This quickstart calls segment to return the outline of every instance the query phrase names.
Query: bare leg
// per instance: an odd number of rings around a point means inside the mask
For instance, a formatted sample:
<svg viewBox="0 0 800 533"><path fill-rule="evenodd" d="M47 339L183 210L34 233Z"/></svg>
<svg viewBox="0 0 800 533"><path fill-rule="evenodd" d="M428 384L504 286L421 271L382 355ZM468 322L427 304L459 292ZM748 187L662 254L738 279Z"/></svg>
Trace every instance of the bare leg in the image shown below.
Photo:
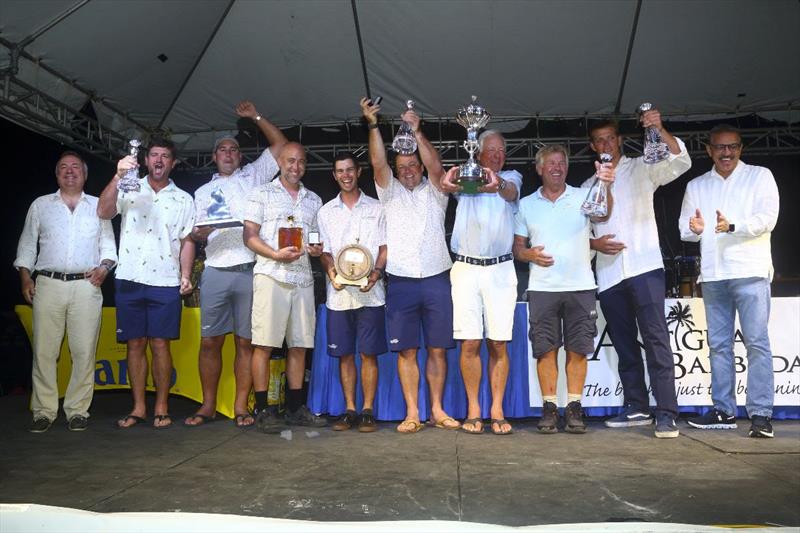
<svg viewBox="0 0 800 533"><path fill-rule="evenodd" d="M130 414L137 417L146 418L146 412L145 393L148 370L148 364L145 351L147 344L147 337L134 338L127 341L127 356L128 378L130 385L134 404ZM118 425L121 427L128 427L134 425L136 422L130 419L124 419L119 421Z"/></svg>
<svg viewBox="0 0 800 533"><path fill-rule="evenodd" d="M481 419L481 413L478 396L482 373L482 368L479 350L480 352L481 339L473 339L469 340L463 340L461 344L460 365L468 402L467 419ZM468 431L477 431L483 427L481 422L475 423L467 423L463 424L464 429Z"/></svg>
<svg viewBox="0 0 800 533"><path fill-rule="evenodd" d="M567 387L569 394L582 394L587 372L588 363L587 362L587 357L583 354L567 351L566 365Z"/></svg>
<svg viewBox="0 0 800 533"><path fill-rule="evenodd" d="M151 351L153 356L152 370L153 378L156 390L156 400L154 408L154 413L156 416L169 414L168 403L171 373L173 369L170 348L170 342L168 339L154 338L150 338L149 342ZM154 420L154 427L162 427L170 425L172 421L164 420Z"/></svg>
<svg viewBox="0 0 800 533"><path fill-rule="evenodd" d="M503 406L503 401L509 370L509 360L507 352L507 345L506 341L501 341L487 340L489 355L489 361L488 368L490 379L490 384L492 395L491 418L497 420L504 419ZM504 422L497 430L501 432L506 432L512 429L510 424Z"/></svg>
<svg viewBox="0 0 800 533"><path fill-rule="evenodd" d="M287 365L286 372L288 389L295 390L302 388L305 376L306 348L298 347L288 348L287 355Z"/></svg>
<svg viewBox="0 0 800 533"><path fill-rule="evenodd" d="M265 392L268 390L269 378L269 363L272 351L272 347L258 346L253 346L253 351L251 361L251 372L253 387L256 392ZM255 406L260 410L265 406Z"/></svg>
<svg viewBox="0 0 800 533"><path fill-rule="evenodd" d="M363 395L363 409L373 409L373 405L377 387L378 377L378 372L377 357L374 355L361 354L361 380Z"/></svg>
<svg viewBox="0 0 800 533"><path fill-rule="evenodd" d="M221 371L221 352L225 336L202 337L198 360L199 371L203 397L203 402L196 414L213 417L216 412L217 389ZM185 418L184 423L191 426L202 424L202 420L199 416L193 415Z"/></svg>
<svg viewBox="0 0 800 533"><path fill-rule="evenodd" d="M339 362L340 379L343 393L345 398L346 410L351 411L355 411L356 377L355 355L351 354L340 357Z"/></svg>
<svg viewBox="0 0 800 533"><path fill-rule="evenodd" d="M418 424L420 420L418 406L419 370L417 362L417 349L409 349L399 352L398 357L398 373L406 405L407 412L405 420L397 427L400 432L405 428L414 426L406 422L414 422Z"/></svg>
<svg viewBox="0 0 800 533"><path fill-rule="evenodd" d="M426 378L429 386L431 411L431 421L444 424L444 428L454 429L460 426L458 422L452 419L443 409L442 400L447 374L447 368L446 349L442 348L427 347L428 356L426 366Z"/></svg>
<svg viewBox="0 0 800 533"><path fill-rule="evenodd" d="M253 347L250 339L241 337L234 335L235 344L236 349L234 363L234 373L236 385L236 389L234 407L234 413L238 415L248 413L248 399L253 382L251 367L252 363ZM252 425L252 422L243 425Z"/></svg>
<svg viewBox="0 0 800 533"><path fill-rule="evenodd" d="M540 356L537 361L537 373L542 396L552 396L556 394L557 386L558 369L557 364L557 351L553 350Z"/></svg>

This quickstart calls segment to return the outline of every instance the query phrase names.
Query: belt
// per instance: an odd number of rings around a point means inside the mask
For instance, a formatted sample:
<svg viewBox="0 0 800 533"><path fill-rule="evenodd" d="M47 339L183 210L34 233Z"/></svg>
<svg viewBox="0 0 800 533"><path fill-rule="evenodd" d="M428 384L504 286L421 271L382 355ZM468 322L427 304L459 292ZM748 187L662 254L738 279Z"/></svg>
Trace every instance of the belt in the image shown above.
<svg viewBox="0 0 800 533"><path fill-rule="evenodd" d="M39 275L54 279L57 279L63 281L68 281L81 280L86 278L86 273L77 273L71 274L58 272L54 272L43 270L35 270L35 275L39 276Z"/></svg>
<svg viewBox="0 0 800 533"><path fill-rule="evenodd" d="M218 269L216 270L239 272L243 272L252 270L254 268L255 262L249 262L251 263L246 263L224 267L211 267Z"/></svg>
<svg viewBox="0 0 800 533"><path fill-rule="evenodd" d="M513 259L513 253L509 253L507 254L493 258L477 258L456 254L455 260L459 262L464 262L468 264L482 266L488 266L502 263Z"/></svg>

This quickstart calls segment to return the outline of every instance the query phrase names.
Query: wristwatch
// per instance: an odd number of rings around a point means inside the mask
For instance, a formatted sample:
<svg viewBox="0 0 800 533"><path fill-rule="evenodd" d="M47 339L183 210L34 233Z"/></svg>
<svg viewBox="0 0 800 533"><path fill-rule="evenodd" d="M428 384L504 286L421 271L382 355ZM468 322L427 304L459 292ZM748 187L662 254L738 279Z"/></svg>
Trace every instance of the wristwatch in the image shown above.
<svg viewBox="0 0 800 533"><path fill-rule="evenodd" d="M735 231L735 224L733 223L729 223L729 227L728 228L727 233L734 233Z"/></svg>
<svg viewBox="0 0 800 533"><path fill-rule="evenodd" d="M378 124L377 122L375 123L369 123L367 124L367 128L371 130L373 129L377 129L378 128Z"/></svg>
<svg viewBox="0 0 800 533"><path fill-rule="evenodd" d="M257 114L254 118L255 121L259 121L262 120L262 116L259 114Z"/></svg>
<svg viewBox="0 0 800 533"><path fill-rule="evenodd" d="M499 184L498 189L502 191L503 189L504 191L507 186L507 183L505 179L501 178L499 178Z"/></svg>

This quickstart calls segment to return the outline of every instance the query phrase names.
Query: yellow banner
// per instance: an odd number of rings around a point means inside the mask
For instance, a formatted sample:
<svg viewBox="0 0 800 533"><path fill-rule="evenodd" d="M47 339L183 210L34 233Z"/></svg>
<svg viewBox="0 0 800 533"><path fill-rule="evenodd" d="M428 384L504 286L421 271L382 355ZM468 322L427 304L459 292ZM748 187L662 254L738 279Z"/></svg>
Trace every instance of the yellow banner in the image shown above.
<svg viewBox="0 0 800 533"><path fill-rule="evenodd" d="M170 393L180 395L201 403L202 395L198 366L198 355L200 343L200 308L184 307L182 313L180 338L171 342L173 369ZM102 321L96 354L95 389L100 390L129 388L125 345L116 342L116 317L115 308L103 307ZM226 335L222 353L222 368L217 397L217 411L232 418L234 414L235 383L233 369L235 350L233 334ZM71 370L71 359L65 334L58 363L58 382L59 396L63 397L67 387ZM15 310L23 325L30 341L32 338L32 307L27 305L17 305ZM285 359L270 361L270 388L284 381ZM147 390L154 391L152 377L148 374ZM279 400L271 393L270 404ZM152 357L148 347L148 361Z"/></svg>

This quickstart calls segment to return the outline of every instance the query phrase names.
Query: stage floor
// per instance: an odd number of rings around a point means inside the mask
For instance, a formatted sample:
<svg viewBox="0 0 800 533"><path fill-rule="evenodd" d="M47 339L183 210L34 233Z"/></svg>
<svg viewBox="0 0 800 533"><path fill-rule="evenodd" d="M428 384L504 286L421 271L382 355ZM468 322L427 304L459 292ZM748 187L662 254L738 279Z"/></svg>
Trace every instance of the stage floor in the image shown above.
<svg viewBox="0 0 800 533"><path fill-rule="evenodd" d="M218 513L322 521L447 520L513 525L621 521L667 522L712 525L723 524L800 525L800 421L775 421L775 440L746 439L749 423L741 420L736 431L695 431L681 421L679 439L656 440L651 426L615 431L592 419L586 435L539 435L534 420L515 420L515 433L509 436L475 435L429 428L415 435L397 435L393 424L382 423L377 433L292 431L292 439L237 429L227 418L199 428L176 427L158 432L149 426L117 431L113 422L130 408L130 396L126 391L97 393L88 431L69 433L63 417L45 434L30 434L25 396L0 397L2 422L0 470L0 503L34 503L103 512L157 511ZM170 406L177 422L194 411L196 403L173 396Z"/></svg>

